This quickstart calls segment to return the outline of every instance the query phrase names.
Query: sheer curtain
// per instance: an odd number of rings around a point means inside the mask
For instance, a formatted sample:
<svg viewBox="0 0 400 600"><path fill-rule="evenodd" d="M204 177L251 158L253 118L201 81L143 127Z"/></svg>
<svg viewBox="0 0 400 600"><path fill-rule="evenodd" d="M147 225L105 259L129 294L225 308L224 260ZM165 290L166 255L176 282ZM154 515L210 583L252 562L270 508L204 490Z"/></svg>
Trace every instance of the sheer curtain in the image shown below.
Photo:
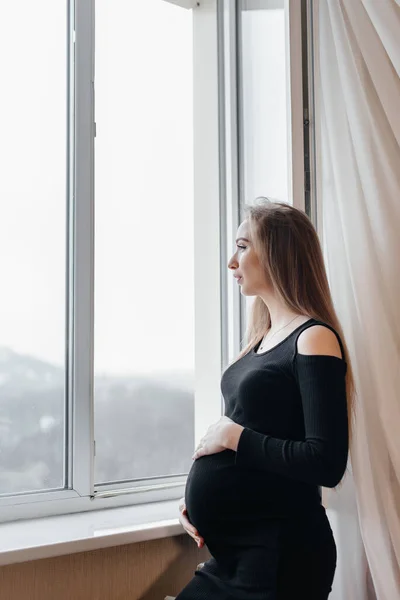
<svg viewBox="0 0 400 600"><path fill-rule="evenodd" d="M400 11L399 0L317 0L315 8L315 52L317 151L324 250L334 299L348 342L358 390L357 418L352 448L352 469L341 488L330 495L328 511L338 544L339 560L332 600L398 600L400 596L400 183Z"/></svg>

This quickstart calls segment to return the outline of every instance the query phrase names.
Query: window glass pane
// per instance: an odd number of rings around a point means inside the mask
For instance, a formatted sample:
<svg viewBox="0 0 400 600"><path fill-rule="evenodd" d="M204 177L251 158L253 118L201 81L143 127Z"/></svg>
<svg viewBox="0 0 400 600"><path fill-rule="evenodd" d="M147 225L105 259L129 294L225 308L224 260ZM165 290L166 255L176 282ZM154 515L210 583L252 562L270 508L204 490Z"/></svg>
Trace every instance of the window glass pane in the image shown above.
<svg viewBox="0 0 400 600"><path fill-rule="evenodd" d="M21 0L17 2L1 2L0 20L3 25L0 40L0 65L2 92L0 97L0 279L2 283L0 319L0 494L64 487L65 342L66 186L67 38L67 8L65 2L50 0Z"/></svg>
<svg viewBox="0 0 400 600"><path fill-rule="evenodd" d="M95 479L98 483L186 473L190 466L194 440L194 390L193 190L192 31L192 13L176 6L157 0L142 2L96 0L96 116L97 130L95 169L96 199L95 336L95 428L96 450Z"/></svg>
<svg viewBox="0 0 400 600"><path fill-rule="evenodd" d="M251 203L260 195L283 201L288 201L288 161L287 138L287 99L286 80L284 0L242 0L241 21L242 98L243 144L242 153L243 159L244 199L245 203Z"/></svg>

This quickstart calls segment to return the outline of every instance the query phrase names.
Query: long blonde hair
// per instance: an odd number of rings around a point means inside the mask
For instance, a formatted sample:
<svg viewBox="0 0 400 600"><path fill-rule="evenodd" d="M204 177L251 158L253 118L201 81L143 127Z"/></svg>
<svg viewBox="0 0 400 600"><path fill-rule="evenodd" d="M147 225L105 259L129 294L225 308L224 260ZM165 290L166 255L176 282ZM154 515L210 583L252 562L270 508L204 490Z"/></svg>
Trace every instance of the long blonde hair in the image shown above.
<svg viewBox="0 0 400 600"><path fill-rule="evenodd" d="M258 198L256 204L245 207L254 248L261 264L264 268L266 278L287 308L296 313L307 315L332 327L340 336L344 351L343 357L347 364L346 387L349 423L349 436L351 436L354 413L354 405L355 387L350 358L344 335L333 304L318 235L310 220L304 212L284 203L273 202L265 198ZM268 308L260 297L256 297L253 303L246 333L246 343L238 358L248 353L263 337L272 324Z"/></svg>

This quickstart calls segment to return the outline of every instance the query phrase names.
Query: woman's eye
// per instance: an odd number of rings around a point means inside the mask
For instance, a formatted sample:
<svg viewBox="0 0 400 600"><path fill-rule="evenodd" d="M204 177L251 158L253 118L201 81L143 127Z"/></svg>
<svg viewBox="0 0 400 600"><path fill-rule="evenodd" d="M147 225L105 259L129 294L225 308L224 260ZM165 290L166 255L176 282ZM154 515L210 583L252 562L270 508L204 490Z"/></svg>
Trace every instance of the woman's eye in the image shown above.
<svg viewBox="0 0 400 600"><path fill-rule="evenodd" d="M246 246L240 245L238 243L237 248L243 249L246 249Z"/></svg>

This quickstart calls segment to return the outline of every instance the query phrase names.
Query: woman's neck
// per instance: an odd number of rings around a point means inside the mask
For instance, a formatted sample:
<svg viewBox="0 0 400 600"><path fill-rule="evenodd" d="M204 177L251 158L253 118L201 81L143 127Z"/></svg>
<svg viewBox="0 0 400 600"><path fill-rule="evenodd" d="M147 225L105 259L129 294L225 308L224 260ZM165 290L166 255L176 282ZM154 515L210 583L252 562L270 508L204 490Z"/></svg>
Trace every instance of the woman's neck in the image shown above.
<svg viewBox="0 0 400 600"><path fill-rule="evenodd" d="M262 299L268 308L270 316L271 324L270 330L275 331L289 323L293 319L296 317L300 317L303 314L293 310L286 306L273 295L266 296L265 294Z"/></svg>

